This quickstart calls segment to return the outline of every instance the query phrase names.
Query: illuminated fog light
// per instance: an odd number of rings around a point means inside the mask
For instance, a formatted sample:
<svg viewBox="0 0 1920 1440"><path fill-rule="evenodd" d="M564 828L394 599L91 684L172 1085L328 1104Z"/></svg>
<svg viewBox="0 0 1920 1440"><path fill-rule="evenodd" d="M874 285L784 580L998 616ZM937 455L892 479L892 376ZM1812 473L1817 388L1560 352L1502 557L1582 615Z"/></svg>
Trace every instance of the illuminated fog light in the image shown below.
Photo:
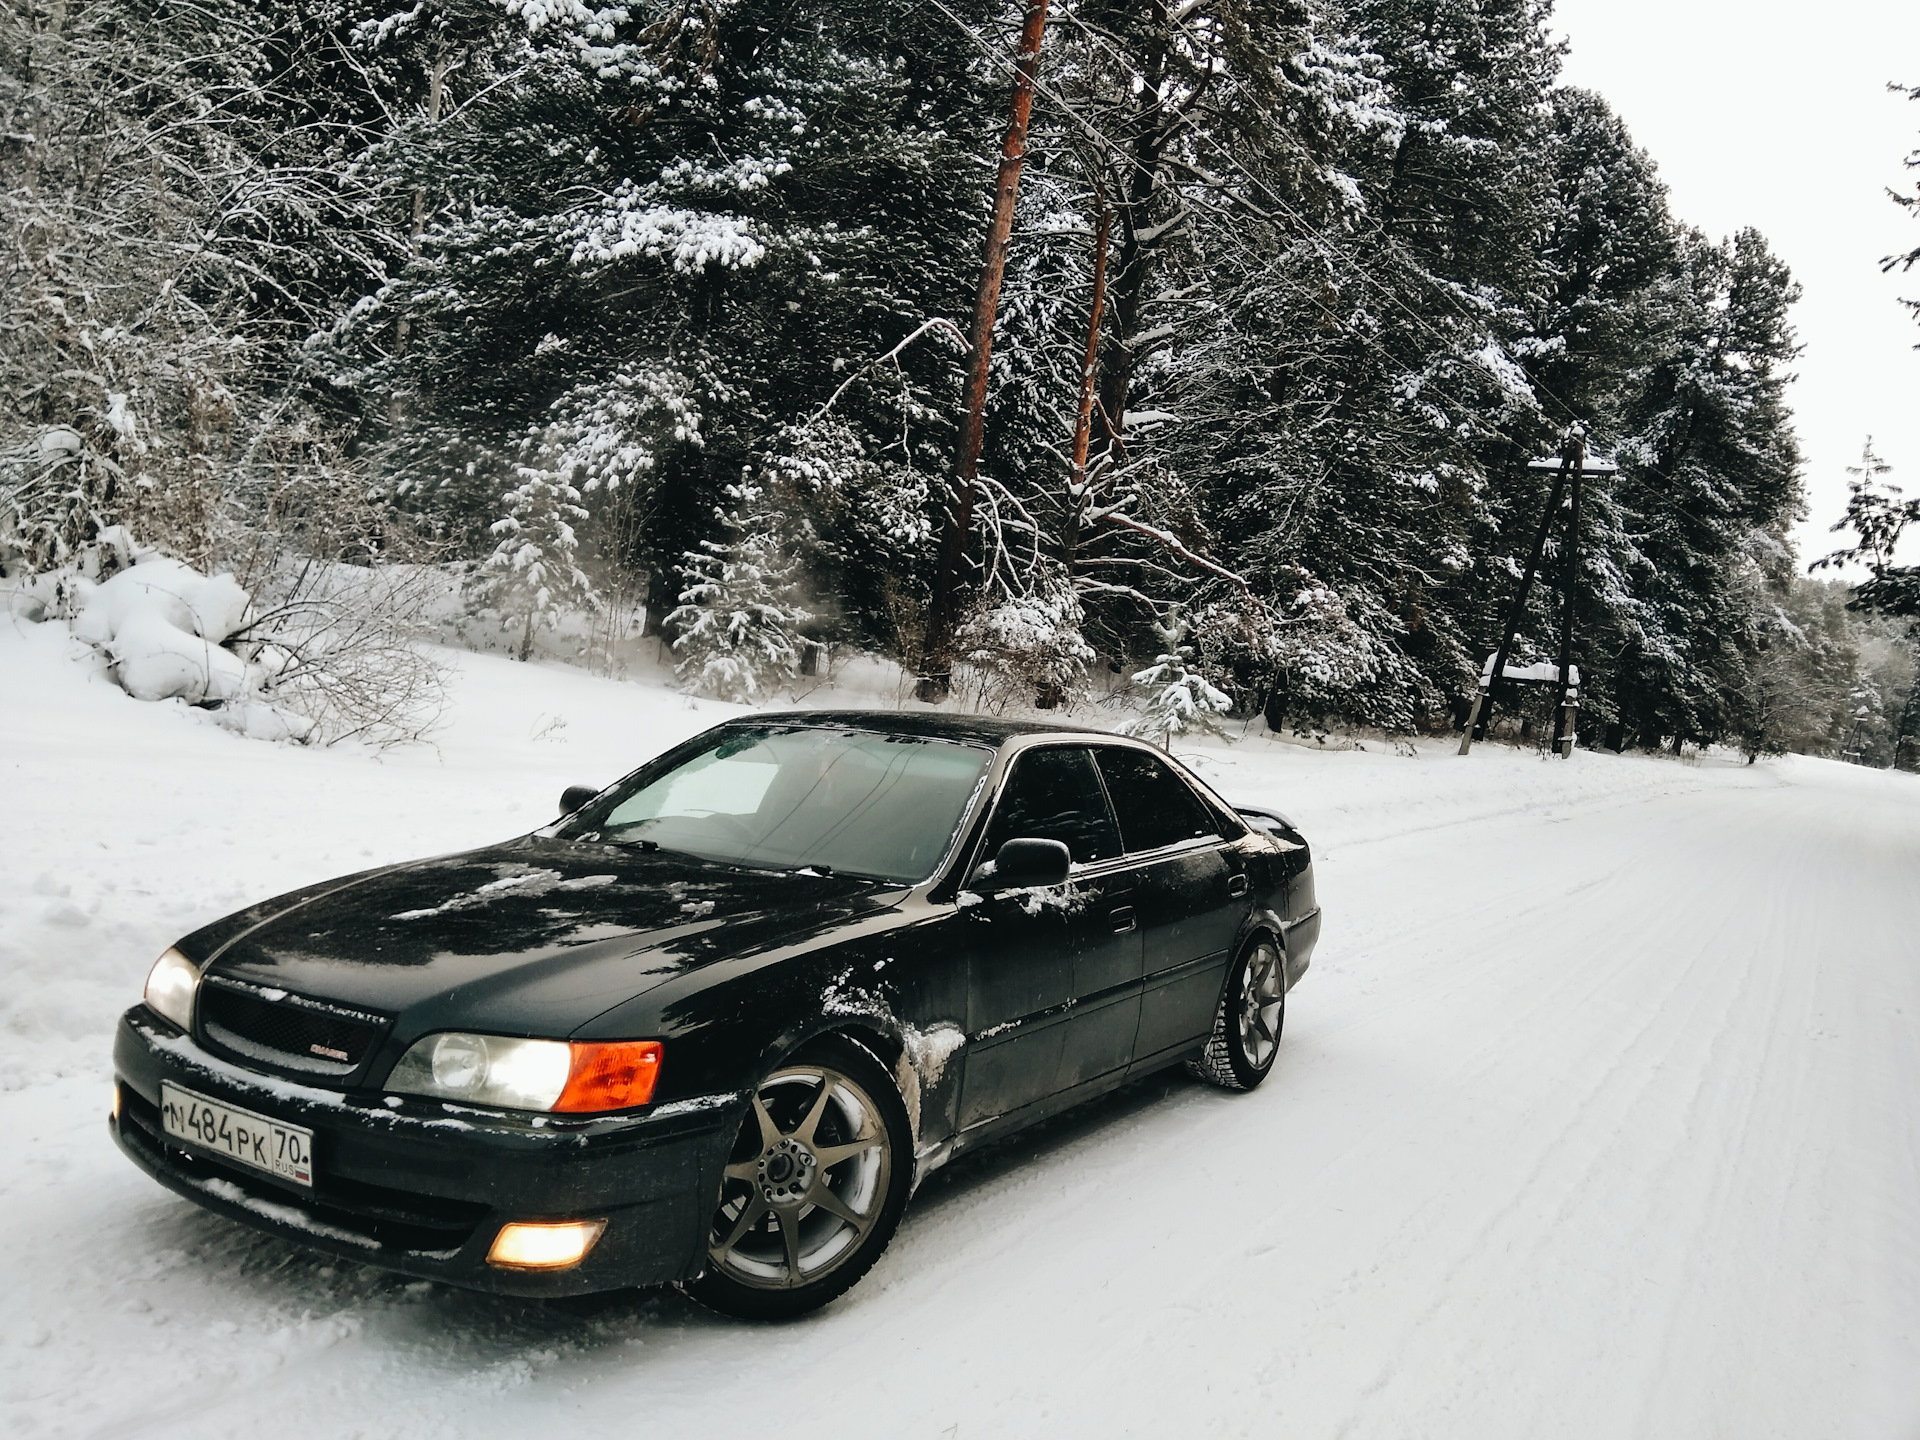
<svg viewBox="0 0 1920 1440"><path fill-rule="evenodd" d="M598 1219L556 1223L509 1223L501 1228L488 1254L488 1263L497 1267L523 1269L564 1269L580 1263L603 1232L607 1221Z"/></svg>
<svg viewBox="0 0 1920 1440"><path fill-rule="evenodd" d="M113 1087L110 1108L110 1118L115 1124L119 1121L121 1110L121 1088L117 1080Z"/></svg>

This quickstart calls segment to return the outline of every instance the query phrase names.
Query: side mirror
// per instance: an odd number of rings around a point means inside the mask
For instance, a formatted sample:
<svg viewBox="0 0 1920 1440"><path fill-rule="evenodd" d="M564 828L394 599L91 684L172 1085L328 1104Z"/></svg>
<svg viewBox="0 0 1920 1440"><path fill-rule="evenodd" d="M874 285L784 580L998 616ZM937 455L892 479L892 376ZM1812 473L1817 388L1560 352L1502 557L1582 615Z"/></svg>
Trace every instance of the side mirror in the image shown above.
<svg viewBox="0 0 1920 1440"><path fill-rule="evenodd" d="M1035 838L1015 838L1004 843L994 858L994 868L988 883L996 889L1049 886L1064 882L1068 878L1071 862L1070 850L1062 841Z"/></svg>
<svg viewBox="0 0 1920 1440"><path fill-rule="evenodd" d="M600 792L597 787L582 785L568 786L563 792L560 801L560 819L573 814L594 798Z"/></svg>

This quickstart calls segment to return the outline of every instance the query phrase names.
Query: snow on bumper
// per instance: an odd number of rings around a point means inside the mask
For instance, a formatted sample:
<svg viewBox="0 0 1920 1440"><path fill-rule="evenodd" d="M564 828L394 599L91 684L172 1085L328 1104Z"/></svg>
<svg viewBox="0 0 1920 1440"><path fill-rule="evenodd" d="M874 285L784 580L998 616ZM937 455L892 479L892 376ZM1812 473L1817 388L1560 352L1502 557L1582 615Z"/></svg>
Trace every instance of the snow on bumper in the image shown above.
<svg viewBox="0 0 1920 1440"><path fill-rule="evenodd" d="M532 1117L465 1110L433 1100L351 1096L244 1070L213 1056L138 1005L120 1020L113 1055L121 1102L113 1137L128 1157L167 1187L217 1213L330 1253L468 1288L531 1296L557 1296L666 1282L689 1274L703 1255L703 1229L738 1116L733 1096L663 1107L642 1116L584 1118ZM314 1132L312 1189L237 1164L166 1137L158 1114L163 1080ZM551 1272L510 1271L486 1265L486 1255L502 1223L604 1217L609 1223L600 1241L577 1268Z"/></svg>

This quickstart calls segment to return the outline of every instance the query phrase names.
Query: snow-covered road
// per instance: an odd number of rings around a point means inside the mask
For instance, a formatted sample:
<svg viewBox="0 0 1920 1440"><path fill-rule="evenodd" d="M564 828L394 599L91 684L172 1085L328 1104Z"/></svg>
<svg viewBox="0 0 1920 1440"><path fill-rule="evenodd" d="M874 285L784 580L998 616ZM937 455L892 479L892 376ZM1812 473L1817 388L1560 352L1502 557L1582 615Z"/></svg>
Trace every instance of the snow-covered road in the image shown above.
<svg viewBox="0 0 1920 1440"><path fill-rule="evenodd" d="M471 1296L311 1256L175 1201L115 1153L103 1130L107 1032L157 949L201 919L293 882L536 824L562 783L599 779L718 717L657 690L472 658L440 752L371 758L260 745L89 684L45 636L2 637L0 697L0 847L0 1234L0 1432L11 1435L517 1436L546 1433L904 1437L1295 1435L1317 1437L1915 1437L1920 1417L1920 781L1801 759L1741 767L1584 755L1564 764L1484 746L1472 757L1317 754L1260 740L1207 756L1227 793L1284 804L1315 838L1326 931L1268 1085L1238 1098L1163 1076L933 1176L884 1261L845 1302L778 1329L734 1325L663 1293L565 1309Z"/></svg>

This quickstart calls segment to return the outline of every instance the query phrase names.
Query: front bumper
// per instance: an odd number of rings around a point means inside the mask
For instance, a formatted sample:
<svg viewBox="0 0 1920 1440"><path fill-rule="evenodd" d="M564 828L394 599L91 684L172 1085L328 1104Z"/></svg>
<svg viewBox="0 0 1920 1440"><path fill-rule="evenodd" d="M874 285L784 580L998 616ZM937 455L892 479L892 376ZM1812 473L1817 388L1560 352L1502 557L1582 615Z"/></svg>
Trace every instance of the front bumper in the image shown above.
<svg viewBox="0 0 1920 1440"><path fill-rule="evenodd" d="M704 1230L745 1098L728 1095L669 1105L639 1115L581 1118L478 1111L426 1098L351 1094L321 1089L246 1070L214 1056L140 1005L121 1018L113 1057L120 1099L113 1138L130 1158L168 1188L219 1214L332 1254L467 1288L526 1296L562 1296L666 1282L692 1274L704 1256ZM313 1187L286 1182L165 1134L158 1113L162 1080L313 1131ZM488 1266L485 1257L502 1223L603 1217L609 1224L581 1264L558 1271L519 1271Z"/></svg>

